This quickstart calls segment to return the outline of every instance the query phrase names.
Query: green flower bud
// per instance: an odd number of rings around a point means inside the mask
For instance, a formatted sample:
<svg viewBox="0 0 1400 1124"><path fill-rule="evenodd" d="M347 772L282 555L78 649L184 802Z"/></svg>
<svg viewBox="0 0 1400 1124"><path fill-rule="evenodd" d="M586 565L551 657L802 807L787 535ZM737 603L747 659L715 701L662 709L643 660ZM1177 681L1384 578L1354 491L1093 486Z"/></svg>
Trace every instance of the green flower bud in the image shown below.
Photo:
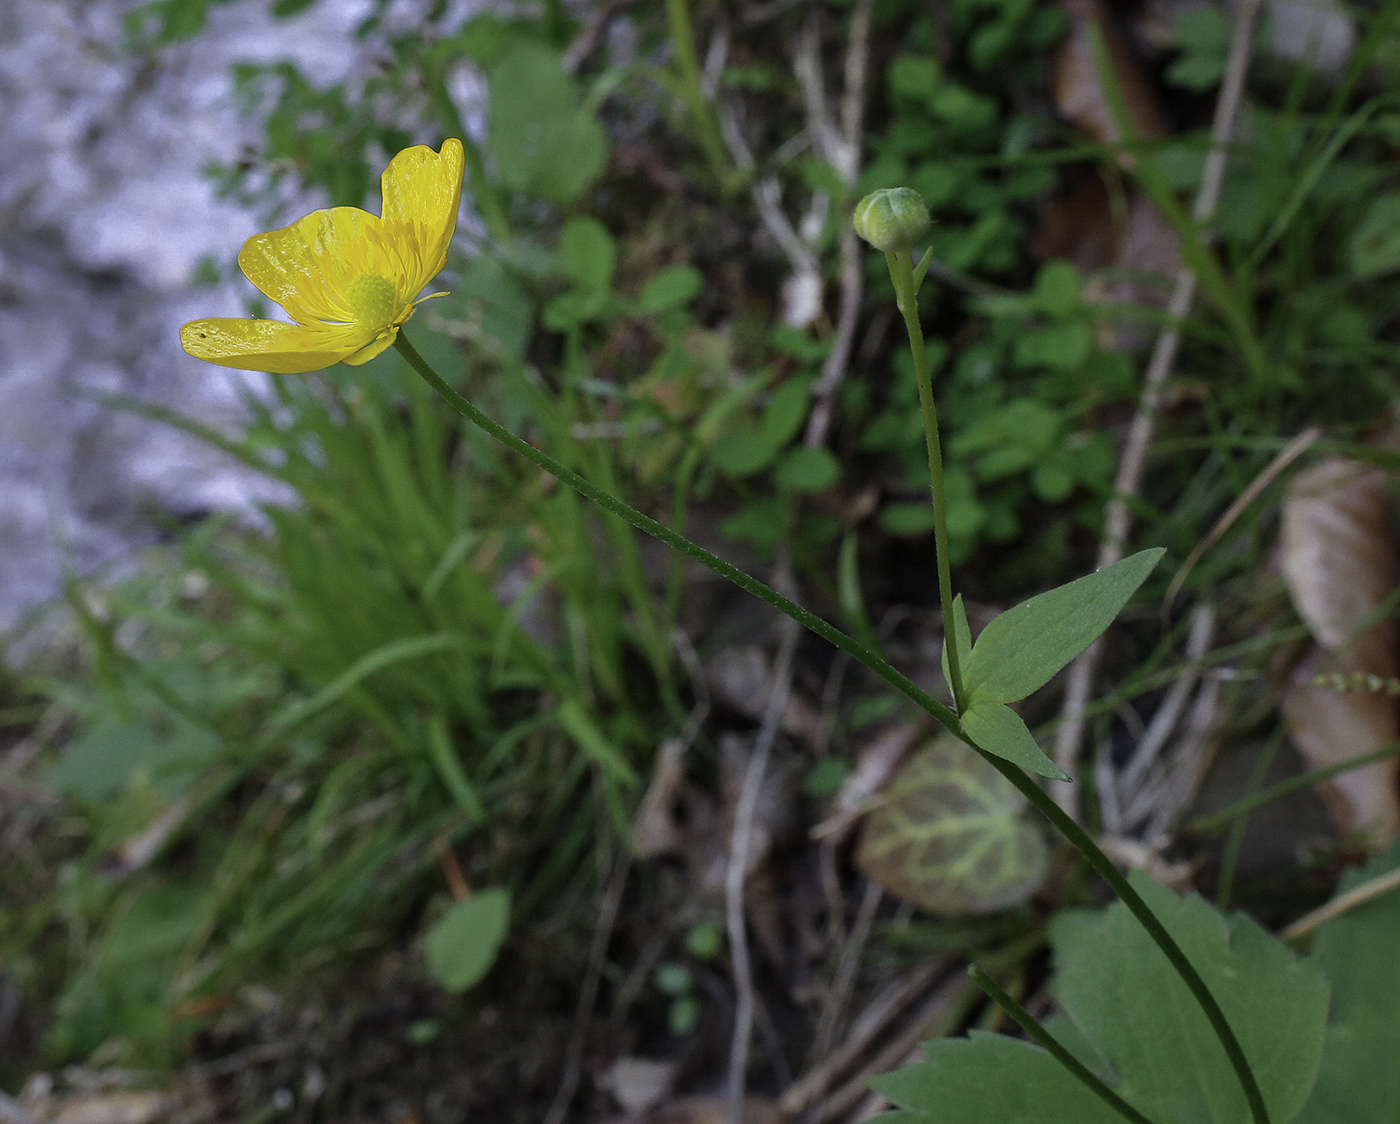
<svg viewBox="0 0 1400 1124"><path fill-rule="evenodd" d="M919 194L909 187L877 190L857 203L853 216L853 226L858 235L878 250L889 252L911 250L928 229L931 220L928 209Z"/></svg>

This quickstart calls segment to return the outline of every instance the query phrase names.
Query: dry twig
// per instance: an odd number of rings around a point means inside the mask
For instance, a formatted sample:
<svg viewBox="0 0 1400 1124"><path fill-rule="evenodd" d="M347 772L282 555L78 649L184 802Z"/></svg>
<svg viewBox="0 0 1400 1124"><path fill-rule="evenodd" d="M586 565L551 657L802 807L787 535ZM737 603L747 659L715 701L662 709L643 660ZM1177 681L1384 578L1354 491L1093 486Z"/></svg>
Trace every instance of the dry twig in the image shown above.
<svg viewBox="0 0 1400 1124"><path fill-rule="evenodd" d="M791 688L792 664L801 627L794 619L782 618L779 647L774 665L769 695L735 812L725 880L726 919L736 996L735 1016L728 1067L727 1091L733 1124L743 1124L746 1068L754 1021L755 996L743 900L754 818L769 758L775 742ZM786 549L778 561L780 569L773 585L790 597L792 584Z"/></svg>
<svg viewBox="0 0 1400 1124"><path fill-rule="evenodd" d="M1168 376L1174 367L1181 340L1181 324L1193 304L1197 283L1195 272L1185 265L1178 271L1166 314L1166 324L1158 336L1144 376L1140 404L1129 429L1114 484L1114 493L1105 510L1105 528L1095 569L1102 569L1122 559L1130 525L1129 501L1140 489L1148 449L1152 442ZM1241 100L1261 0L1241 0L1235 10L1233 31L1226 68L1212 126L1212 147L1205 164L1193 212L1194 219L1202 228L1211 220L1218 204L1229 143ZM1076 767L1085 724L1085 711L1102 651L1102 638L1091 645L1072 665L1065 693L1062 722L1055 739L1054 760L1064 770L1072 773ZM1055 788L1056 801L1071 815L1077 815L1078 791L1072 784Z"/></svg>
<svg viewBox="0 0 1400 1124"><path fill-rule="evenodd" d="M1400 868L1396 868L1356 886L1286 927L1279 935L1283 941L1292 941L1307 936L1323 924L1400 887Z"/></svg>

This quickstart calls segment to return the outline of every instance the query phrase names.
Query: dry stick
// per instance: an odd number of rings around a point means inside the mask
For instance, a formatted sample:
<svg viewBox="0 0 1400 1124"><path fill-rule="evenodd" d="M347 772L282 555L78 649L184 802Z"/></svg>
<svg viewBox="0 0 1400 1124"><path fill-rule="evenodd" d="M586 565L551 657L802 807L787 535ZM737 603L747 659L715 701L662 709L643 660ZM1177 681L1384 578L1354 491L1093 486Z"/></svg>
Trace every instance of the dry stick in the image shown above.
<svg viewBox="0 0 1400 1124"><path fill-rule="evenodd" d="M877 883L868 880L852 930L842 949L835 976L819 1018L813 1046L813 1055L817 1058L823 1057L831 1050L838 1026L850 996L883 892Z"/></svg>
<svg viewBox="0 0 1400 1124"><path fill-rule="evenodd" d="M1322 924L1400 887L1400 867L1358 885L1291 924L1279 934L1283 941L1293 941L1311 933Z"/></svg>
<svg viewBox="0 0 1400 1124"><path fill-rule="evenodd" d="M1178 720L1201 673L1199 661L1204 657L1214 636L1216 615L1210 604L1202 603L1193 612L1185 648L1185 666L1158 707L1147 729L1139 740L1132 756L1116 778L1124 800L1130 804L1148 772L1176 728Z"/></svg>
<svg viewBox="0 0 1400 1124"><path fill-rule="evenodd" d="M820 376L812 389L813 403L804 438L807 445L821 445L829 427L834 399L849 365L863 294L860 242L851 224L842 217L839 221L840 298L835 337ZM852 13L848 48L845 63L845 91L842 99L840 133L824 124L815 132L821 152L846 184L853 185L857 176L861 149L868 56L868 44L874 0L860 0ZM819 89L820 65L811 67L814 84ZM825 100L814 96L808 98L809 105L823 105Z"/></svg>
<svg viewBox="0 0 1400 1124"><path fill-rule="evenodd" d="M1105 510L1105 529L1095 569L1102 569L1122 559L1131 521L1128 499L1138 493L1164 392L1164 385L1175 364L1181 337L1180 325L1192 306L1197 284L1195 272L1185 265L1178 272L1168 306L1165 325L1158 336L1144 376L1141 400L1130 427L1114 484L1114 493ZM1227 64L1212 127L1212 147L1205 163L1192 218L1202 227L1213 217L1219 199L1229 142L1242 96L1252 40L1261 0L1243 0L1237 5ZM1062 712L1064 719L1056 734L1053 757L1057 765L1071 774L1076 766L1085 723L1085 713L1104 644L1101 636L1071 666ZM1065 784L1054 789L1055 799L1068 814L1077 817L1078 787Z"/></svg>
<svg viewBox="0 0 1400 1124"><path fill-rule="evenodd" d="M624 846L605 893L589 957L587 972L581 988L566 1053L565 1065L556 1094L544 1120L544 1124L561 1124L577 1090L582 1072L582 1056L602 974L602 970L624 888L631 868L631 853Z"/></svg>
<svg viewBox="0 0 1400 1124"><path fill-rule="evenodd" d="M1317 427L1309 427L1289 442L1255 478L1218 519L1209 532L1191 552L1172 580L1163 601L1162 615L1165 623L1177 595L1186 578L1207 551L1218 542L1252 502L1289 465L1320 438L1322 430Z"/></svg>
<svg viewBox="0 0 1400 1124"><path fill-rule="evenodd" d="M727 1076L728 1105L732 1124L743 1124L747 1060L753 1027L755 999L743 900L754 817L767 765L790 693L793 658L802 627L794 620L786 616L780 624L780 643L773 669L771 686L752 756L745 774L735 814L725 878L726 919L736 996L736 1005ZM780 591L793 592L788 553L783 549L774 583Z"/></svg>
<svg viewBox="0 0 1400 1124"><path fill-rule="evenodd" d="M743 903L752 821L767 764L791 687L792 658L801 630L791 618L783 621L771 692L737 807L726 875L726 917L736 995L736 1006L727 1077L728 1106L733 1124L743 1124L746 1067L753 1026L754 994ZM810 134L824 155L847 183L854 182L859 156L868 38L873 0L861 0L852 16L840 137L827 116L815 36L804 37L806 52L800 50L795 69L808 97ZM829 425L831 402L849 361L862 293L858 243L849 223L843 223L840 244L842 268L841 300L836 337L814 393L815 402L804 437L805 447L822 445ZM821 272L814 250L800 237L782 210L777 180L769 175L757 181L752 194L765 227L784 251L796 273ZM724 137L737 164L752 167L753 158L733 117L725 114ZM781 590L791 586L790 552L786 546L780 549L774 585Z"/></svg>
<svg viewBox="0 0 1400 1124"><path fill-rule="evenodd" d="M954 960L953 956L943 956L913 969L884 988L861 1012L838 1048L808 1070L783 1093L778 1103L779 1110L789 1119L797 1117L817 1101L836 1078L854 1064L864 1050L889 1027L890 1023L951 966Z"/></svg>
<svg viewBox="0 0 1400 1124"><path fill-rule="evenodd" d="M978 991L969 977L960 973L947 980L919 1010L896 1040L884 1049L859 1073L830 1094L814 1118L813 1124L825 1124L846 1114L866 1097L869 1078L889 1071L902 1063L920 1061L923 1053L917 1048L922 1041L942 1036L948 1032L948 1023L961 1016L967 1003ZM884 1098L879 1098L880 1103L885 1104Z"/></svg>

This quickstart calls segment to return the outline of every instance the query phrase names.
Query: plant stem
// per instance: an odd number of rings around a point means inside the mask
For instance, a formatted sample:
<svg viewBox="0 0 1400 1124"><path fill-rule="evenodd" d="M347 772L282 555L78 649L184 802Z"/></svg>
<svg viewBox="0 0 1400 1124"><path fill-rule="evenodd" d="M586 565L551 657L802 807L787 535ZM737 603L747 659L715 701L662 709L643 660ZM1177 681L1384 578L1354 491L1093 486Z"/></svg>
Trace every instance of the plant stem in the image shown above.
<svg viewBox="0 0 1400 1124"><path fill-rule="evenodd" d="M899 251L885 254L896 293L898 306L907 328L914 364L926 440L933 510L937 575L941 608L944 625L950 685L958 712L965 710L966 702L959 647L956 640L949 554L949 537L947 527L947 507L936 404L932 392L931 377L917 306L917 286L910 253Z"/></svg>
<svg viewBox="0 0 1400 1124"><path fill-rule="evenodd" d="M676 61L682 97L694 119L699 142L720 190L725 189L727 167L726 152L714 111L705 97L700 78L700 70L690 18L688 0L667 0L666 6L672 46Z"/></svg>
<svg viewBox="0 0 1400 1124"><path fill-rule="evenodd" d="M973 963L969 968L970 976L1004 1012L1019 1024L1034 1041L1045 1049L1073 1075L1122 1116L1136 1124L1154 1124L1151 1120L1127 1102L1056 1040L1043 1025L1010 995L979 965Z"/></svg>
<svg viewBox="0 0 1400 1124"><path fill-rule="evenodd" d="M1220 827L1274 800L1345 772L1387 760L1400 755L1400 741L1396 741L1364 754L1327 766L1302 773L1253 793L1217 811L1206 814L1187 822L1182 830L1189 833L1209 831Z"/></svg>
<svg viewBox="0 0 1400 1124"><path fill-rule="evenodd" d="M1241 1085L1255 1124L1271 1124L1260 1088L1239 1042L1209 987L1145 901L1074 818L1069 815L1033 780L1019 766L979 749L979 753L1043 813L1059 833L1079 851L1133 914L1166 957L1192 994L1213 1028Z"/></svg>
<svg viewBox="0 0 1400 1124"><path fill-rule="evenodd" d="M400 331L394 346L415 371L463 417L506 446L614 514L703 565L782 612L866 666L914 702L988 761L1051 821L1052 825L1078 850L1132 912L1184 981L1210 1022L1240 1080L1255 1124L1270 1124L1261 1093L1239 1043L1208 986L1149 907L1088 834L1019 767L976 746L965 733L956 714L913 683L885 659L792 600L605 491L490 419L468 400L445 383Z"/></svg>
<svg viewBox="0 0 1400 1124"><path fill-rule="evenodd" d="M918 705L950 731L965 739L957 715L907 678L882 657L800 605L770 587L598 487L558 461L502 427L443 381L400 331L394 346L415 371L463 417L503 444L607 510L701 564L799 622L803 626L862 663Z"/></svg>

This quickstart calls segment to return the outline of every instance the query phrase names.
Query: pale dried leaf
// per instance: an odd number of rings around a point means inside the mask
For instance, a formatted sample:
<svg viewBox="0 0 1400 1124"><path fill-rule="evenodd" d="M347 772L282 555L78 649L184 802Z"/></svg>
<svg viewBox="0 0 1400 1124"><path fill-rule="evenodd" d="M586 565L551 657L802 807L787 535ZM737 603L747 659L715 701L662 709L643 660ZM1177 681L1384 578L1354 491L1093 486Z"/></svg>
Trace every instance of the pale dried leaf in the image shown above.
<svg viewBox="0 0 1400 1124"><path fill-rule="evenodd" d="M796 821L797 777L789 762L779 759L775 756L770 760L762 780L749 829L746 872L752 874L769 854L775 842L789 833ZM727 733L719 738L724 831L726 840L732 840L735 817L753 749L753 739Z"/></svg>
<svg viewBox="0 0 1400 1124"><path fill-rule="evenodd" d="M919 729L912 725L901 722L881 730L873 739L858 750L855 766L844 779L834 801L833 814L810 830L811 838L820 839L844 835L864 811L867 802L880 791L914 746L921 735Z"/></svg>
<svg viewBox="0 0 1400 1124"><path fill-rule="evenodd" d="M1115 144L1123 139L1101 83L1093 45L1094 29L1102 36L1115 82L1122 95L1130 128L1137 138L1166 136L1170 129L1150 79L1101 0L1060 0L1070 24L1056 55L1054 98L1058 114L1103 144ZM1126 167L1132 162L1125 154L1119 158Z"/></svg>
<svg viewBox="0 0 1400 1124"><path fill-rule="evenodd" d="M1394 591L1400 572L1395 546L1389 475L1383 469L1355 460L1333 457L1293 479L1282 511L1281 566L1295 607L1329 658L1312 657L1299 669L1285 703L1291 739L1311 769L1336 764L1385 745L1400 736L1400 700L1387 693L1363 689L1343 690L1313 685L1318 670L1347 677L1394 677L1397 670L1397 627L1392 619L1373 620L1383 601ZM1319 787L1339 832L1365 831L1376 846L1393 837L1400 825L1399 762L1393 760L1343 774Z"/></svg>
<svg viewBox="0 0 1400 1124"><path fill-rule="evenodd" d="M1339 763L1400 739L1400 719L1397 715L1397 699L1387 694L1365 691L1341 691L1311 684L1322 661L1317 657L1301 665L1285 704L1291 741L1311 769ZM1376 849L1394 837L1400 827L1400 802L1397 798L1397 784L1400 780L1400 760L1393 759L1345 772L1316 787L1339 834L1364 833ZM1327 665L1344 674L1357 669L1349 666L1350 656L1344 656L1339 667L1329 660Z"/></svg>
<svg viewBox="0 0 1400 1124"><path fill-rule="evenodd" d="M675 815L678 795L684 777L683 762L686 743L682 738L670 738L662 744L657 753L650 782L633 822L631 835L634 854L639 858L645 859L676 852L681 845L681 830Z"/></svg>
<svg viewBox="0 0 1400 1124"><path fill-rule="evenodd" d="M658 1104L670 1091L679 1064L674 1060L661 1060L630 1056L626 1056L618 1059L599 1079L598 1084L609 1092L623 1109L630 1114L640 1113Z"/></svg>
<svg viewBox="0 0 1400 1124"><path fill-rule="evenodd" d="M1364 659L1357 668L1383 677L1396 672L1396 631L1394 621L1384 620L1367 625L1368 619L1395 589L1400 568L1395 549L1389 473L1375 466L1345 458L1331 458L1293 478L1282 511L1282 569L1295 607L1319 643L1331 652L1349 649Z"/></svg>
<svg viewBox="0 0 1400 1124"><path fill-rule="evenodd" d="M1086 278L1084 300L1105 305L1165 309L1172 280L1180 268L1180 239L1170 223L1148 196L1128 184L1119 200L1112 199L1102 177L1085 179L1071 190L1050 200L1042 209L1030 248L1040 260L1069 259ZM1113 317L1101 326L1102 345L1129 351L1146 346L1155 330L1146 320Z"/></svg>
<svg viewBox="0 0 1400 1124"><path fill-rule="evenodd" d="M772 688L771 665L763 649L753 645L737 645L723 649L707 661L705 668L709 689L716 700L742 714L756 720L762 717ZM823 718L795 692L789 692L780 724L784 732L809 744L824 743L826 734Z"/></svg>
<svg viewBox="0 0 1400 1124"><path fill-rule="evenodd" d="M49 1112L38 1117L41 1124L154 1124L167 1116L171 1106L171 1098L163 1093L123 1091L88 1095L77 1095L62 1098L49 1106Z"/></svg>

